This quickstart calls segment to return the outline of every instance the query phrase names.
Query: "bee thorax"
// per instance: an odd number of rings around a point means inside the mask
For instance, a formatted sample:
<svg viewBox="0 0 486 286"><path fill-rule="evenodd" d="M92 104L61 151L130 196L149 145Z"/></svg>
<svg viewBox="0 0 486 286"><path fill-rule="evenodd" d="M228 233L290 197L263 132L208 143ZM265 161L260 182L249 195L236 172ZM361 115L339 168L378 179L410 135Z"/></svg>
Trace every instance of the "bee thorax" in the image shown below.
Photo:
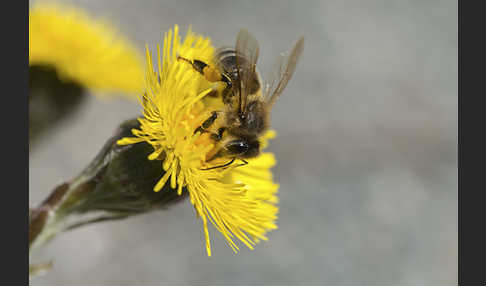
<svg viewBox="0 0 486 286"><path fill-rule="evenodd" d="M247 108L246 106L246 111L240 120L241 122L241 128L242 128L253 134L259 134L263 132L266 126L266 115L263 103L257 100L248 103Z"/></svg>

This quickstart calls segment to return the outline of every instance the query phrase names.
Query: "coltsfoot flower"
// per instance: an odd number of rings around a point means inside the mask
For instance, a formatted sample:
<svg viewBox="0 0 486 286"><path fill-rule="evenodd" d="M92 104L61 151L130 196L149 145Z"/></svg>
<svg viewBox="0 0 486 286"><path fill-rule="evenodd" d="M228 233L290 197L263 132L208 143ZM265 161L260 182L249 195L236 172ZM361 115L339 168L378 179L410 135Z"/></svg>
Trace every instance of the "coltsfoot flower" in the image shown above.
<svg viewBox="0 0 486 286"><path fill-rule="evenodd" d="M165 34L162 56L159 45L157 56L158 68L154 67L150 50L146 50L147 65L146 70L146 91L140 99L143 109L143 118L139 118L140 128L132 130L134 137L127 137L118 141L119 145L124 145L148 142L155 150L148 156L148 160L161 160L161 179L154 186L155 193L167 185L179 194L186 188L198 216L202 219L206 244L207 254L211 257L211 250L208 226L208 220L221 232L232 249L237 253L239 248L235 241L236 237L251 250L259 240L267 240L266 233L277 228L275 223L278 211L276 194L279 186L273 182L270 169L276 162L272 153L263 152L255 159L249 159L247 165L241 166L234 164L226 168L209 168L223 164L225 160L214 160L206 163L206 156L214 147L214 143L208 134L193 133L212 112L221 108L221 99L206 97L211 91L218 87L208 82L188 64L177 60L177 56L197 59L212 64L214 51L209 38L193 34L190 29L182 42L177 25L173 30ZM263 146L267 146L267 140L275 136L275 132L269 131L263 138Z"/></svg>
<svg viewBox="0 0 486 286"><path fill-rule="evenodd" d="M90 17L82 9L72 6L48 3L35 3L29 11L29 66L42 66L53 67L57 72L60 78L66 81L74 82L86 88L98 91L121 92L125 95L133 97L143 91L143 64L142 57L137 49L108 23Z"/></svg>

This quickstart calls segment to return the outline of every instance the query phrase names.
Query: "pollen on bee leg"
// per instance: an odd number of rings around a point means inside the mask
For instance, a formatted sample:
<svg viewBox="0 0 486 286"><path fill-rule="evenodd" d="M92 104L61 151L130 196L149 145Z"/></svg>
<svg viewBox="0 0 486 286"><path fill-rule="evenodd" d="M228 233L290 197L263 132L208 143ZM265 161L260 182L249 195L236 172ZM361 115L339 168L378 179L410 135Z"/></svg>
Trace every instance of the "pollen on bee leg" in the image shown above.
<svg viewBox="0 0 486 286"><path fill-rule="evenodd" d="M211 82L217 82L221 81L222 78L221 73L218 69L211 66L206 66L203 68L203 72L205 79Z"/></svg>
<svg viewBox="0 0 486 286"><path fill-rule="evenodd" d="M224 91L228 86L228 84L221 80L222 81L219 81L215 82L215 86L213 88L216 92L220 93Z"/></svg>

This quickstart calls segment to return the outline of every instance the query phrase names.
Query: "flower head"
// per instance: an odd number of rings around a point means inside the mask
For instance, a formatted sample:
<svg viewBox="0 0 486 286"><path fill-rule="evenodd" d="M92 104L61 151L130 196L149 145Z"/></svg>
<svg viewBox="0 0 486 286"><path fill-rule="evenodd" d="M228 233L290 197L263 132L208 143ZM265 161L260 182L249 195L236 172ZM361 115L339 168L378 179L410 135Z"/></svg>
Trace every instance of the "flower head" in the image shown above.
<svg viewBox="0 0 486 286"><path fill-rule="evenodd" d="M122 145L147 142L153 146L154 152L148 156L148 160L161 160L161 173L165 172L153 190L157 192L167 183L181 195L183 187L188 190L191 202L203 222L207 252L210 257L211 251L208 228L208 220L220 231L236 253L239 249L233 239L238 239L251 249L261 239L266 240L266 232L276 228L275 222L278 211L276 194L279 186L272 181L270 169L276 162L272 153L261 153L258 157L248 160L248 164L244 166L233 164L227 168L208 169L225 161L217 160L206 162L206 156L215 146L209 134L193 133L212 112L222 107L221 99L204 98L216 87L207 81L188 64L177 60L177 56L200 60L214 65L213 56L214 50L209 39L193 34L190 29L182 42L176 25L174 29L165 34L162 58L158 46L158 70L154 71L151 54L147 48L146 90L141 99L144 117L139 119L141 124L140 129L132 129L133 137L125 138L117 142ZM262 139L263 146L267 145L267 140L276 135L270 130Z"/></svg>
<svg viewBox="0 0 486 286"><path fill-rule="evenodd" d="M134 94L141 92L143 88L143 65L142 58L136 48L107 23L90 18L85 12L78 8L56 4L47 4L34 4L29 13L29 66L45 65L54 67L61 78L72 81L90 89L108 91L119 91Z"/></svg>

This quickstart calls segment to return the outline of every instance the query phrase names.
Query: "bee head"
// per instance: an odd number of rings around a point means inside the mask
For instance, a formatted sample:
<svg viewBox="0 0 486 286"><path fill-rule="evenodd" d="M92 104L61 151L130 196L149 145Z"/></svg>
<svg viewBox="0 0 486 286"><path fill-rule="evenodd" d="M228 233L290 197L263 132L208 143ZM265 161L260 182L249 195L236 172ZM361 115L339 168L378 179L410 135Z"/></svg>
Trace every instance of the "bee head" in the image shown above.
<svg viewBox="0 0 486 286"><path fill-rule="evenodd" d="M224 147L226 155L235 156L242 158L251 158L255 157L259 154L260 150L260 145L259 141L255 138L243 138L245 139L240 139L229 141L231 142L226 143Z"/></svg>

